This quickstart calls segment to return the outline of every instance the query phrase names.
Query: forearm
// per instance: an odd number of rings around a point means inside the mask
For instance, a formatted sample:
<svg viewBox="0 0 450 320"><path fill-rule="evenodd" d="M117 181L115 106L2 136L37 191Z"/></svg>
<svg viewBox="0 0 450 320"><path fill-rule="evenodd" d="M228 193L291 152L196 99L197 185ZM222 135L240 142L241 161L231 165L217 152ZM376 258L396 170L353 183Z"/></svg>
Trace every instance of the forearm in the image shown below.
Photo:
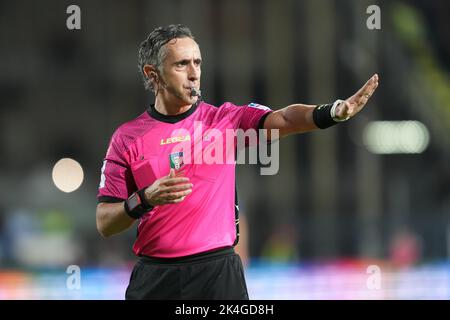
<svg viewBox="0 0 450 320"><path fill-rule="evenodd" d="M333 103L322 105L318 107L314 105L296 104L290 105L282 109L271 113L266 119L264 123L264 129L277 129L279 130L279 137L283 137L292 134L311 131L319 128L324 129L332 126L340 122L345 121L355 116L366 104L378 85L378 75L376 74L367 81L365 85L352 96L344 100L337 100ZM271 130L267 132L269 140L271 135Z"/></svg>
<svg viewBox="0 0 450 320"><path fill-rule="evenodd" d="M102 236L107 237L121 232L132 226L134 222L145 214L155 206L179 203L183 201L192 191L192 185L187 177L176 176L175 170L171 168L170 175L162 177L146 188L132 194L140 199L137 203L146 204L146 207L134 206L131 209L128 202L128 214L125 210L124 202L116 203L98 203L96 213L97 229ZM144 190L144 194L140 191Z"/></svg>
<svg viewBox="0 0 450 320"><path fill-rule="evenodd" d="M314 105L297 104L293 104L281 109L273 112L273 121L270 122L270 127L266 127L266 129L274 129L276 128L280 130L279 132L280 138L292 134L306 132L314 130L318 128L314 122L313 117L313 111L316 106Z"/></svg>
<svg viewBox="0 0 450 320"><path fill-rule="evenodd" d="M125 211L123 202L118 203L98 203L96 213L97 228L100 234L104 237L108 237L121 232L127 229L133 225L136 220L130 217Z"/></svg>

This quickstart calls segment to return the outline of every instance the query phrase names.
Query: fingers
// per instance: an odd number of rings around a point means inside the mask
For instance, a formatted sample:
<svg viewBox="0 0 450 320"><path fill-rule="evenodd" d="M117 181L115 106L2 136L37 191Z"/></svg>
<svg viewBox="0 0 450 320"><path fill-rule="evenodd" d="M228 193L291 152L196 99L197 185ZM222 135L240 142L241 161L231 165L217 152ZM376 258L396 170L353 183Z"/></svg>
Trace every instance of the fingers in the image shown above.
<svg viewBox="0 0 450 320"><path fill-rule="evenodd" d="M185 198L186 197L181 197L181 198L173 200L167 200L166 204L174 204L182 202Z"/></svg>
<svg viewBox="0 0 450 320"><path fill-rule="evenodd" d="M369 84L367 90L365 97L367 99L366 101L371 97L378 86L378 76L376 73L371 79Z"/></svg>
<svg viewBox="0 0 450 320"><path fill-rule="evenodd" d="M177 203L183 201L186 196L192 192L193 185L188 177L179 176L183 174L171 168L169 174L159 179L146 189L145 193L148 202L154 205L162 205L172 203Z"/></svg>
<svg viewBox="0 0 450 320"><path fill-rule="evenodd" d="M164 200L164 202L169 203L172 201L179 200L182 198L184 199L184 198L192 192L192 189L187 189L189 190L183 190L185 191L167 193L160 195L160 198Z"/></svg>
<svg viewBox="0 0 450 320"><path fill-rule="evenodd" d="M185 184L180 184L173 186L167 187L163 189L165 193L166 192L175 192L182 191L190 189L192 189L193 185L192 183L187 183Z"/></svg>
<svg viewBox="0 0 450 320"><path fill-rule="evenodd" d="M364 86L360 89L352 96L346 100L350 103L350 107L354 107L349 111L350 116L352 116L359 112L367 103L368 99L372 96L378 85L378 81L379 79L378 74L374 74L364 85Z"/></svg>
<svg viewBox="0 0 450 320"><path fill-rule="evenodd" d="M378 85L378 80L379 78L377 74L376 74L371 77L357 93L357 97L361 100L361 99L365 101L364 104L370 98L377 87Z"/></svg>
<svg viewBox="0 0 450 320"><path fill-rule="evenodd" d="M185 182L189 182L191 180L187 177L180 177L168 178L168 177L161 181L161 185L162 184L166 186L171 186Z"/></svg>
<svg viewBox="0 0 450 320"><path fill-rule="evenodd" d="M185 172L182 170L176 172L174 177L180 177L184 176Z"/></svg>
<svg viewBox="0 0 450 320"><path fill-rule="evenodd" d="M192 191L193 184L187 183L189 184L183 184L174 186L166 187L160 187L156 194L156 195L160 196L166 194L183 191L190 190Z"/></svg>
<svg viewBox="0 0 450 320"><path fill-rule="evenodd" d="M172 200L173 200L184 197L188 195L192 192L192 189L188 189L188 190L177 192L175 192L168 194L167 199Z"/></svg>
<svg viewBox="0 0 450 320"><path fill-rule="evenodd" d="M180 170L176 171L175 169L171 168L168 176L166 177L169 178L173 178L180 177L184 175L184 171L182 170Z"/></svg>
<svg viewBox="0 0 450 320"><path fill-rule="evenodd" d="M177 203L182 201L188 195L192 192L193 184L191 183L179 183L179 181L183 181L190 180L187 178L173 178L168 181L170 185L168 186L163 183L161 183L159 187L154 191L153 196L153 201L159 205L162 205L172 203Z"/></svg>

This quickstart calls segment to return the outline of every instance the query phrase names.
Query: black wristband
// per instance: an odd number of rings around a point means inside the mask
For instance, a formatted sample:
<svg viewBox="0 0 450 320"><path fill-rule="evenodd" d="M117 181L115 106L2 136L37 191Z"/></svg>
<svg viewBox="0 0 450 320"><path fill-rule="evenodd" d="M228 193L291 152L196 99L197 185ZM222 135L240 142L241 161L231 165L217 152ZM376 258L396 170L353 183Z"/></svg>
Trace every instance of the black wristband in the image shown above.
<svg viewBox="0 0 450 320"><path fill-rule="evenodd" d="M146 201L144 191L145 193L145 188L143 189L138 191L132 194L124 203L124 208L126 213L131 217L135 219L139 219L145 214L153 209L153 206L152 206Z"/></svg>
<svg viewBox="0 0 450 320"><path fill-rule="evenodd" d="M134 219L140 219L146 212L141 209L137 208L135 208L132 210L130 209L128 204L128 200L125 200L124 205L125 213L126 211L127 215Z"/></svg>
<svg viewBox="0 0 450 320"><path fill-rule="evenodd" d="M339 123L332 119L331 113L331 109L333 105L334 104L323 104L325 105L320 105L313 109L313 120L317 127L321 129L324 129L332 126L338 124L336 123Z"/></svg>
<svg viewBox="0 0 450 320"><path fill-rule="evenodd" d="M149 210L149 211L153 209L153 206L149 203L145 197L145 192L146 188L144 188L142 189L137 191L137 192L139 195L143 205L145 209Z"/></svg>

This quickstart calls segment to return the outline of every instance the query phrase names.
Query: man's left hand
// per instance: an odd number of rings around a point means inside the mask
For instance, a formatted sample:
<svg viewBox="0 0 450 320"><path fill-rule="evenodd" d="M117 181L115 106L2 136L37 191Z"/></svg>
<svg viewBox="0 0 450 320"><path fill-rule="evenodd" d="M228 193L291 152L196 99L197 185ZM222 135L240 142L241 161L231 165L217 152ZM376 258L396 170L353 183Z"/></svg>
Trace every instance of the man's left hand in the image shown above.
<svg viewBox="0 0 450 320"><path fill-rule="evenodd" d="M335 116L341 120L347 119L352 117L362 110L366 104L369 99L377 88L379 78L377 74L375 74L367 81L361 89L352 96L347 99L340 104L336 108Z"/></svg>

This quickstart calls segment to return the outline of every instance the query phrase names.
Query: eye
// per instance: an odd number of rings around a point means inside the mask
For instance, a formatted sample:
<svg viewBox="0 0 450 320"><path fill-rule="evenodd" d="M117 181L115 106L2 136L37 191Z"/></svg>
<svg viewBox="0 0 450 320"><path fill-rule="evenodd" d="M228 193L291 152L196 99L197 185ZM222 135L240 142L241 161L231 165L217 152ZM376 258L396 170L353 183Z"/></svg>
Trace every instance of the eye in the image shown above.
<svg viewBox="0 0 450 320"><path fill-rule="evenodd" d="M180 68L186 66L189 62L185 60L182 61L178 62L175 64L175 66Z"/></svg>

